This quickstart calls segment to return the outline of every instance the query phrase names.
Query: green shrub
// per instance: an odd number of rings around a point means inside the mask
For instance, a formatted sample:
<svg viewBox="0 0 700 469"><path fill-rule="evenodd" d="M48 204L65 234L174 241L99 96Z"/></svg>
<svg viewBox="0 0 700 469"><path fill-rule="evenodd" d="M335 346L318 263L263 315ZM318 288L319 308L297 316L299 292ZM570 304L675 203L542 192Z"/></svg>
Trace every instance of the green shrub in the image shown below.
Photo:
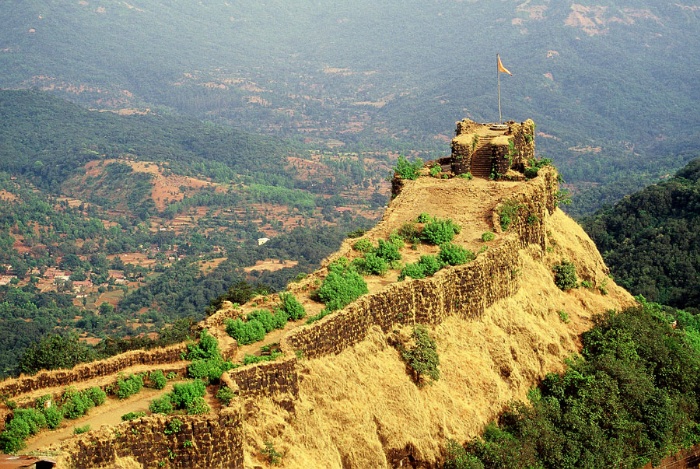
<svg viewBox="0 0 700 469"><path fill-rule="evenodd" d="M401 271L399 275L399 280L403 280L407 277L414 279L421 279L426 277L425 267L418 262L414 263L410 263L405 265Z"/></svg>
<svg viewBox="0 0 700 469"><path fill-rule="evenodd" d="M353 244L353 249L357 251L365 253L370 252L374 249L373 243L369 240L365 238L361 239L360 239Z"/></svg>
<svg viewBox="0 0 700 469"><path fill-rule="evenodd" d="M211 410L204 397L196 397L190 401L186 407L187 415L202 415L207 413Z"/></svg>
<svg viewBox="0 0 700 469"><path fill-rule="evenodd" d="M14 453L23 449L26 447L25 441L31 434L29 424L22 419L13 419L5 426L5 430L0 435L0 449L5 453Z"/></svg>
<svg viewBox="0 0 700 469"><path fill-rule="evenodd" d="M455 235L459 233L461 228L451 220L449 219L442 220L437 218L426 223L421 233L421 239L433 245L440 245L444 243L452 241Z"/></svg>
<svg viewBox="0 0 700 469"><path fill-rule="evenodd" d="M427 223L433 220L432 215L431 217L428 213L422 212L422 214L421 212L417 218L417 221L420 223Z"/></svg>
<svg viewBox="0 0 700 469"><path fill-rule="evenodd" d="M143 379L141 375L130 374L127 378L118 379L117 384L117 390L116 394L119 399L125 399L131 396L140 392L143 387Z"/></svg>
<svg viewBox="0 0 700 469"><path fill-rule="evenodd" d="M187 360L195 360L212 358L220 355L218 340L205 329L203 329L200 333L199 343L187 344L187 352L186 356Z"/></svg>
<svg viewBox="0 0 700 469"><path fill-rule="evenodd" d="M149 405L149 412L167 415L174 411L174 407L169 394L165 394L159 398L153 399Z"/></svg>
<svg viewBox="0 0 700 469"><path fill-rule="evenodd" d="M435 256L431 255L422 255L417 263L406 264L399 275L399 280L402 280L406 277L410 277L416 279L424 278L428 276L431 276L443 267L443 263Z"/></svg>
<svg viewBox="0 0 700 469"><path fill-rule="evenodd" d="M174 418L166 424L164 431L164 434L168 435L173 434L175 434L179 432L184 424L183 421L177 418Z"/></svg>
<svg viewBox="0 0 700 469"><path fill-rule="evenodd" d="M225 405L229 405L230 403L236 396L235 392L226 386L222 386L217 392L216 397Z"/></svg>
<svg viewBox="0 0 700 469"><path fill-rule="evenodd" d="M580 286L584 288L593 288L593 283L587 280L583 280L580 282Z"/></svg>
<svg viewBox="0 0 700 469"><path fill-rule="evenodd" d="M170 394L170 398L175 407L179 409L186 409L191 405L195 398L202 398L206 392L206 387L204 382L198 379L186 383L174 384L173 390Z"/></svg>
<svg viewBox="0 0 700 469"><path fill-rule="evenodd" d="M245 354L243 361L244 365L254 364L256 363L273 361L284 354L281 352L273 352L268 355L262 355L258 356L258 355Z"/></svg>
<svg viewBox="0 0 700 469"><path fill-rule="evenodd" d="M306 312L303 306L292 293L282 293L279 295L281 302L281 308L287 315L290 320L298 320L306 316Z"/></svg>
<svg viewBox="0 0 700 469"><path fill-rule="evenodd" d="M443 264L437 256L431 255L422 255L418 262L423 268L426 276L431 276L441 269L443 266Z"/></svg>
<svg viewBox="0 0 700 469"><path fill-rule="evenodd" d="M152 384L153 388L158 390L162 389L166 386L167 382L167 378L162 370L155 370L149 373L149 380Z"/></svg>
<svg viewBox="0 0 700 469"><path fill-rule="evenodd" d="M429 169L430 176L438 178L441 176L442 169L441 165L436 163Z"/></svg>
<svg viewBox="0 0 700 469"><path fill-rule="evenodd" d="M271 442L267 441L264 443L265 447L260 452L267 458L269 465L276 465L280 464L283 454L276 450Z"/></svg>
<svg viewBox="0 0 700 469"><path fill-rule="evenodd" d="M447 444L446 450L447 456L443 469L484 469L483 463L476 457L467 453L465 449L457 441L450 439Z"/></svg>
<svg viewBox="0 0 700 469"><path fill-rule="evenodd" d="M576 269L574 264L568 261L562 261L561 263L553 267L554 277L554 282L561 290L566 291L578 287L578 279L576 273Z"/></svg>
<svg viewBox="0 0 700 469"><path fill-rule="evenodd" d="M265 327L258 321L252 321L244 322L239 318L233 320L229 319L225 322L226 326L226 332L237 341L241 346L263 340L265 336Z"/></svg>
<svg viewBox="0 0 700 469"><path fill-rule="evenodd" d="M374 252L377 256L389 262L402 259L402 257L399 251L400 248L398 244L393 242L387 241L380 239L378 242L378 248Z"/></svg>
<svg viewBox="0 0 700 469"><path fill-rule="evenodd" d="M327 308L324 308L321 312L315 315L311 316L307 319L306 324L311 324L315 322L332 313L332 312L334 312Z"/></svg>
<svg viewBox="0 0 700 469"><path fill-rule="evenodd" d="M393 230L390 234L387 240L390 243L395 246L398 250L402 249L405 245L404 239L402 235L397 231L399 230Z"/></svg>
<svg viewBox="0 0 700 469"><path fill-rule="evenodd" d="M96 386L88 389L84 391L85 395L96 405L94 406L99 406L103 404L106 400L107 394L100 388Z"/></svg>
<svg viewBox="0 0 700 469"><path fill-rule="evenodd" d="M414 163L410 163L404 156L399 156L395 170L395 175L403 179L415 180L419 177L419 173L423 166L423 161L420 159L416 159Z"/></svg>
<svg viewBox="0 0 700 469"><path fill-rule="evenodd" d="M329 273L319 288L316 293L319 299L326 305L326 309L332 311L340 309L350 303L364 294L368 293L368 287L361 275L348 264L346 258L342 258L329 266Z"/></svg>
<svg viewBox="0 0 700 469"><path fill-rule="evenodd" d="M558 313L559 316L561 321L566 324L568 324L570 320L569 317L568 313L562 310L559 310Z"/></svg>
<svg viewBox="0 0 700 469"><path fill-rule="evenodd" d="M53 430L59 427L64 417L63 413L59 407L53 405L43 409L43 413L45 417L48 428Z"/></svg>
<svg viewBox="0 0 700 469"><path fill-rule="evenodd" d="M188 377L195 379L200 379L205 382L212 383L217 383L220 379L223 373L233 368L235 366L229 361L225 361L220 356L215 358L198 360L192 362L188 367Z"/></svg>
<svg viewBox="0 0 700 469"><path fill-rule="evenodd" d="M469 172L467 172L465 173L459 174L458 177L463 178L468 180L472 180L473 179L473 175Z"/></svg>
<svg viewBox="0 0 700 469"><path fill-rule="evenodd" d="M362 257L353 260L352 265L360 272L367 275L383 275L388 271L389 263L383 258L372 252L369 252Z"/></svg>
<svg viewBox="0 0 700 469"><path fill-rule="evenodd" d="M507 231L518 211L522 206L517 200L509 199L511 200L504 201L500 208L499 213L499 218L501 227L503 231Z"/></svg>
<svg viewBox="0 0 700 469"><path fill-rule="evenodd" d="M23 420L28 424L29 428L30 434L33 435L37 433L42 429L47 427L47 422L45 417L43 413L38 410L34 408L28 408L26 409L17 409L14 411L14 415L13 419L19 419Z"/></svg>
<svg viewBox="0 0 700 469"><path fill-rule="evenodd" d="M76 419L87 413L87 411L95 406L94 402L83 392L79 392L72 388L68 388L63 395L63 404L61 408L65 417L71 419Z"/></svg>
<svg viewBox="0 0 700 469"><path fill-rule="evenodd" d="M440 246L438 257L441 262L454 266L464 264L475 259L476 256L470 251L460 246L450 243L445 243Z"/></svg>
<svg viewBox="0 0 700 469"><path fill-rule="evenodd" d="M366 229L359 228L347 233L347 237L350 238L358 238L362 236L366 233Z"/></svg>
<svg viewBox="0 0 700 469"><path fill-rule="evenodd" d="M121 416L121 420L124 421L129 421L134 420L138 418L144 417L147 413L143 411L139 411L137 412L130 412Z"/></svg>
<svg viewBox="0 0 700 469"><path fill-rule="evenodd" d="M411 348L406 348L401 347L401 355L403 359L414 374L414 378L420 386L426 377L434 381L438 380L440 375L438 367L439 365L439 357L437 351L436 342L430 336L427 329L423 325L419 325L414 328L412 336L414 344Z"/></svg>
<svg viewBox="0 0 700 469"><path fill-rule="evenodd" d="M405 222L399 229L397 233L403 240L414 245L420 243L420 231L414 222Z"/></svg>
<svg viewBox="0 0 700 469"><path fill-rule="evenodd" d="M76 435L85 433L89 431L91 427L90 424L86 424L86 425L79 427L74 427L73 431L73 435L74 433Z"/></svg>

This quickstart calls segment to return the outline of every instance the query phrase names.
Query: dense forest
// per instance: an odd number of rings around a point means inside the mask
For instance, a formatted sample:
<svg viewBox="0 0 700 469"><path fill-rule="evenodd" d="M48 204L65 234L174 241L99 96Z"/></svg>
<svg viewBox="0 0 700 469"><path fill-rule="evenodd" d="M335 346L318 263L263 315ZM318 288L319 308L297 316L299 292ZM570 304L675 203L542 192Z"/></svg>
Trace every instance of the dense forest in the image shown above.
<svg viewBox="0 0 700 469"><path fill-rule="evenodd" d="M695 159L669 179L628 196L613 206L583 220L583 225L598 247L617 282L634 294L640 294L653 301L678 307L698 310L700 306L700 159Z"/></svg>
<svg viewBox="0 0 700 469"><path fill-rule="evenodd" d="M530 391L528 403L516 402L485 430L482 436L463 445L453 441L448 446L449 457L445 467L465 469L538 467L555 469L578 468L639 468L650 462L656 466L663 458L700 442L700 390L698 373L700 368L700 322L697 316L681 311L647 302L642 299L641 305L618 313L609 312L598 317L594 327L582 335L583 348L580 356L570 359L565 374L548 374L540 385Z"/></svg>

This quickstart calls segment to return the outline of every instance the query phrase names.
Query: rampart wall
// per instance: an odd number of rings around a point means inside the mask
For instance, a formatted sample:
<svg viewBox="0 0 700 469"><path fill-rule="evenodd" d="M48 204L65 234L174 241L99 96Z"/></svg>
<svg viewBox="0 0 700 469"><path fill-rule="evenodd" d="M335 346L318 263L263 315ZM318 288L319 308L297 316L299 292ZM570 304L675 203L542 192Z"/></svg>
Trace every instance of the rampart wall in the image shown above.
<svg viewBox="0 0 700 469"><path fill-rule="evenodd" d="M0 396L10 398L45 388L64 387L95 378L112 375L130 367L141 365L158 365L174 363L180 361L182 353L186 351L186 343L163 348L148 350L134 350L107 359L89 363L80 364L69 370L42 371L32 376L23 375L18 378L8 379L0 383Z"/></svg>
<svg viewBox="0 0 700 469"><path fill-rule="evenodd" d="M243 435L240 409L226 408L219 413L202 416L174 416L166 417L158 415L140 418L111 428L86 433L70 440L69 446L64 448L67 454L64 466L72 468L103 468L114 467L117 460L123 458L132 458L145 467L192 468L243 468Z"/></svg>

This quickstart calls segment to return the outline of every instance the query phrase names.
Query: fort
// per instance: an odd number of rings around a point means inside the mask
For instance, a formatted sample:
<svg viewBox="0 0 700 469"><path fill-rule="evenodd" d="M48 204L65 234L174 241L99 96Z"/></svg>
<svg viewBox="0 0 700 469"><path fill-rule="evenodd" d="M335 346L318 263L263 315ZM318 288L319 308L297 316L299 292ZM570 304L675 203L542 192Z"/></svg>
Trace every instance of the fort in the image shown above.
<svg viewBox="0 0 700 469"><path fill-rule="evenodd" d="M284 428L315 417L308 411L298 410L310 404L304 387L315 380L313 368L336 356L351 354L361 345L405 327L421 324L434 328L459 320L466 328L479 325L492 307L510 301L525 303L520 296L537 294L530 291L534 279L522 273L531 269L548 274L541 266L554 261L547 256L566 256L568 252L558 243L568 235L594 256L576 263L580 275L596 287L607 281L607 271L593 244L581 230L557 237L554 220L564 216L557 209L558 175L551 165L532 170L535 157L534 122L511 123L503 130L465 120L458 122L451 155L438 161L446 178L431 178L426 169L418 180L394 182L394 198L382 221L365 235L369 239L382 237L426 207L445 205L445 193L461 195L450 202L461 206L479 201L487 207L471 220L468 214L459 222L473 225L461 236L465 243L476 243L474 234L491 229L498 237L469 264L443 269L425 279L396 281L392 278L375 279L369 293L311 325L297 324L285 330L278 343L283 356L274 361L239 367L223 374L220 384L236 392L231 403L206 415L148 416L74 436L52 448L63 467L114 467L117 462L125 467L247 467L258 457L250 440L262 411L281 424L273 433L279 438ZM41 393L56 393L61 386L90 387L99 377L103 388L108 388L121 372L130 372L140 365L183 372L186 366L181 357L184 345L158 351L132 352L103 361L81 365L72 370L52 371L0 382L0 393L26 407ZM521 349L512 344L506 354L515 358L495 357L498 395L492 409L480 411L481 419L492 418L499 404L522 394L548 371L556 371L561 358L577 349L577 333L564 324L545 332L530 332ZM355 455L349 447L341 450L342 466L358 467L363 464L439 466L439 447L422 448L416 442L383 438L383 455ZM610 282L608 298L592 292L578 292L576 298L559 296L550 286L538 293L546 297L539 308L555 315L553 304L571 305L571 314L580 316L576 327L586 328L593 310L600 307L619 307L632 303L631 296ZM225 320L240 316L256 306L245 305L240 308L224 307L200 324L220 340L226 357L235 357L240 348L224 331ZM333 260L353 254L348 240L313 275L287 288L298 297L309 296ZM516 207L507 229L503 229L499 218L504 204ZM291 458L290 465L301 468L308 460ZM530 360L537 364L536 370L525 370ZM167 431L175 420L179 421L177 431ZM448 430L466 438L465 430ZM529 325L511 326L525 331ZM484 194L493 194L492 200L485 200ZM487 422L474 422L475 429ZM375 415L375 422L386 420Z"/></svg>

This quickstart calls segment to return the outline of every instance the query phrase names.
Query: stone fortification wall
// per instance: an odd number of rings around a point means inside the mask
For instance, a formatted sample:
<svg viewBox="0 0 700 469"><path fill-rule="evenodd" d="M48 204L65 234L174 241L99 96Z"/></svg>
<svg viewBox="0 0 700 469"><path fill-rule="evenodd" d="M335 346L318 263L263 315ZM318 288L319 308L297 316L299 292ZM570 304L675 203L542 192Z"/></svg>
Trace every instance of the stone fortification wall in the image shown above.
<svg viewBox="0 0 700 469"><path fill-rule="evenodd" d="M79 468L102 468L115 467L118 460L129 458L147 467L190 468L198 467L207 468L243 468L243 435L240 409L226 408L216 415L196 416L156 416L145 417L113 427L90 432L70 439L69 448L64 448L68 454L60 467Z"/></svg>
<svg viewBox="0 0 700 469"><path fill-rule="evenodd" d="M46 388L59 387L64 387L95 378L111 375L130 367L140 365L156 365L172 363L180 361L181 354L187 350L185 343L164 348L149 350L139 350L131 351L103 360L78 365L69 370L42 371L32 376L22 376L18 378L8 379L0 383L0 395L9 398Z"/></svg>
<svg viewBox="0 0 700 469"><path fill-rule="evenodd" d="M286 353L299 352L305 357L312 358L339 353L345 349L362 341L372 327L378 326L387 333L396 325L429 324L438 324L448 315L453 314L466 318L479 317L488 306L515 293L520 286L518 250L530 244L546 247L545 217L555 209L556 173L551 168L544 168L536 179L525 185L513 198L519 203L519 208L512 221L506 236L499 245L482 254L474 261L466 265L440 271L430 278L396 283L375 294L364 296L341 311L331 315L309 326L303 326L289 333L280 344ZM498 213L494 213L494 226L501 232Z"/></svg>
<svg viewBox="0 0 700 469"><path fill-rule="evenodd" d="M292 353L292 356L278 361L251 365L236 369L224 374L221 379L223 384L237 392L248 397L264 395L268 396L280 393L289 393L296 397L299 391L298 380L298 374L296 368L296 358Z"/></svg>
<svg viewBox="0 0 700 469"><path fill-rule="evenodd" d="M520 123L509 122L509 132L512 136L516 151L516 155L514 155L512 163L515 169L522 170L527 161L535 157L535 124L532 118Z"/></svg>

